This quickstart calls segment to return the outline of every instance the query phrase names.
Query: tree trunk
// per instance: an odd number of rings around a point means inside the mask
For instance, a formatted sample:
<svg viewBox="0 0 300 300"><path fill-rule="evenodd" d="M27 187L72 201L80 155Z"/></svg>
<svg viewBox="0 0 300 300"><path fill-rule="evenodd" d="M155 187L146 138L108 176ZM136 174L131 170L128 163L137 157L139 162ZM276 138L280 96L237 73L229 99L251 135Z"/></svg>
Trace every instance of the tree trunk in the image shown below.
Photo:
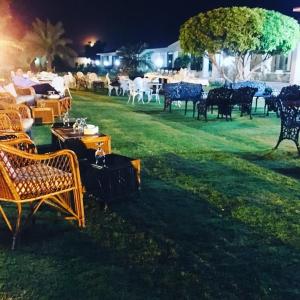
<svg viewBox="0 0 300 300"><path fill-rule="evenodd" d="M47 57L47 72L52 72L52 63L53 61L51 57Z"/></svg>

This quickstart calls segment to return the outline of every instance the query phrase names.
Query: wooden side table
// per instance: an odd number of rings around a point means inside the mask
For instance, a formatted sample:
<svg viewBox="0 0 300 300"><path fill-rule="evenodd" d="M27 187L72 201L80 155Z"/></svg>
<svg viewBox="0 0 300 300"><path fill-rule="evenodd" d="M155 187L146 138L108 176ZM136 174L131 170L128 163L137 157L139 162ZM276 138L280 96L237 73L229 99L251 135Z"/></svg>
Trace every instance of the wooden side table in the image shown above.
<svg viewBox="0 0 300 300"><path fill-rule="evenodd" d="M99 143L103 143L102 149L104 150L106 154L111 153L111 137L103 134L89 135L84 135L81 133L74 133L73 128L64 127L60 127L56 128L54 126L51 130L52 134L52 146L56 149L71 149L81 158L86 156L87 150L96 150Z"/></svg>
<svg viewBox="0 0 300 300"><path fill-rule="evenodd" d="M54 123L54 120L53 109L49 107L33 107L32 110L32 115L35 121L35 123L40 124L50 124Z"/></svg>

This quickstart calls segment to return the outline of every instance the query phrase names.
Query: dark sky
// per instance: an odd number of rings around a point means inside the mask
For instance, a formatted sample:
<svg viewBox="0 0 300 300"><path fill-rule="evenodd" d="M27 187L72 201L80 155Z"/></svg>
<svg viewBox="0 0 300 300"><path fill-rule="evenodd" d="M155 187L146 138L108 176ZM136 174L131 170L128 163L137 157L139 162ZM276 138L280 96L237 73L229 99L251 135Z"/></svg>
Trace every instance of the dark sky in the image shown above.
<svg viewBox="0 0 300 300"><path fill-rule="evenodd" d="M146 42L152 47L163 47L177 40L180 26L185 20L199 12L222 6L238 6L245 5L254 7L257 6L277 10L300 19L300 13L296 14L292 12L292 8L296 6L300 6L300 0L226 0L172 0L104 0L14 0L14 13L18 15L22 20L24 24L31 24L35 17L43 19L49 18L52 22L62 21L67 32L67 36L71 38L76 46L77 51L83 42L95 38L101 39L107 43L107 51L128 43L140 42L138 41Z"/></svg>

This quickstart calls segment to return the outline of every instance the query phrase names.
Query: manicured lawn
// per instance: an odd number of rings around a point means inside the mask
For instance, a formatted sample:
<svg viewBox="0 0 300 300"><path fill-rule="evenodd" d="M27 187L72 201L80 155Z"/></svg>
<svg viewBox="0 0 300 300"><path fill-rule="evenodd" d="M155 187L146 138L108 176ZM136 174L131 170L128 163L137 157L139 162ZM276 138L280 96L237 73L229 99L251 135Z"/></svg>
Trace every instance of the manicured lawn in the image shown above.
<svg viewBox="0 0 300 300"><path fill-rule="evenodd" d="M295 145L285 141L276 152L271 150L278 138L280 124L275 115L264 117L260 114L251 121L248 117L240 118L236 112L233 122L215 119L215 115L207 122L194 120L190 115L185 117L182 110L174 109L172 114L162 112L162 104L126 105L126 98L108 97L86 92L77 92L74 96L73 116L87 116L89 122L99 125L102 132L112 136L112 146L114 152L142 159L142 192L126 201L115 203L106 211L92 199L85 199L87 228L81 231L46 210L41 213L36 225L25 230L16 252L9 251L10 237L1 221L0 260L0 299L295 299L300 298L300 164ZM33 133L34 138L39 144L50 143L49 127L36 127Z"/></svg>

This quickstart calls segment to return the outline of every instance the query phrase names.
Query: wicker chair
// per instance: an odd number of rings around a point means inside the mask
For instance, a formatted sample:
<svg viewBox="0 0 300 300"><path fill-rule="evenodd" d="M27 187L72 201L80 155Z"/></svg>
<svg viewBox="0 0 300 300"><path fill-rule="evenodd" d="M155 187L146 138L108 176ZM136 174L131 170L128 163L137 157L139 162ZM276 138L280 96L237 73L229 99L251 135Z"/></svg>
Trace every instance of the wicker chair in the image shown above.
<svg viewBox="0 0 300 300"><path fill-rule="evenodd" d="M26 88L15 87L17 86L14 87L17 94L17 97L14 97L12 94L8 93L0 93L0 101L2 101L13 104L19 104L26 103L32 105L34 104L35 100L35 92L33 88L32 87Z"/></svg>
<svg viewBox="0 0 300 300"><path fill-rule="evenodd" d="M0 112L0 132L5 132L5 133L7 132L12 133L14 132L11 120L6 114L1 114Z"/></svg>
<svg viewBox="0 0 300 300"><path fill-rule="evenodd" d="M53 109L53 114L55 117L60 116L71 109L71 98L69 97L63 97L65 98L54 100L50 99L42 100L37 100L37 107L48 107Z"/></svg>
<svg viewBox="0 0 300 300"><path fill-rule="evenodd" d="M29 109L22 106L22 108L20 108L21 112L21 114L18 110L14 109L10 109L0 110L0 115L4 115L8 116L11 121L11 123L13 131L19 132L21 131L26 132L30 132L31 128L33 124L33 120L30 116L30 111Z"/></svg>
<svg viewBox="0 0 300 300"><path fill-rule="evenodd" d="M72 219L78 222L79 227L85 227L85 222L83 200L83 190L80 177L78 161L75 154L69 150L62 150L51 154L37 155L22 151L18 149L20 144L20 140L16 139L10 146L0 143L0 204L0 213L9 229L13 233L12 249L15 248L16 239L20 230L23 205L27 203L31 204L31 212L29 217L33 216L44 203L59 210L66 214L65 219ZM17 208L17 217L15 227L12 223L8 216L5 212L3 204L15 204ZM30 149L26 147L25 151Z"/></svg>

